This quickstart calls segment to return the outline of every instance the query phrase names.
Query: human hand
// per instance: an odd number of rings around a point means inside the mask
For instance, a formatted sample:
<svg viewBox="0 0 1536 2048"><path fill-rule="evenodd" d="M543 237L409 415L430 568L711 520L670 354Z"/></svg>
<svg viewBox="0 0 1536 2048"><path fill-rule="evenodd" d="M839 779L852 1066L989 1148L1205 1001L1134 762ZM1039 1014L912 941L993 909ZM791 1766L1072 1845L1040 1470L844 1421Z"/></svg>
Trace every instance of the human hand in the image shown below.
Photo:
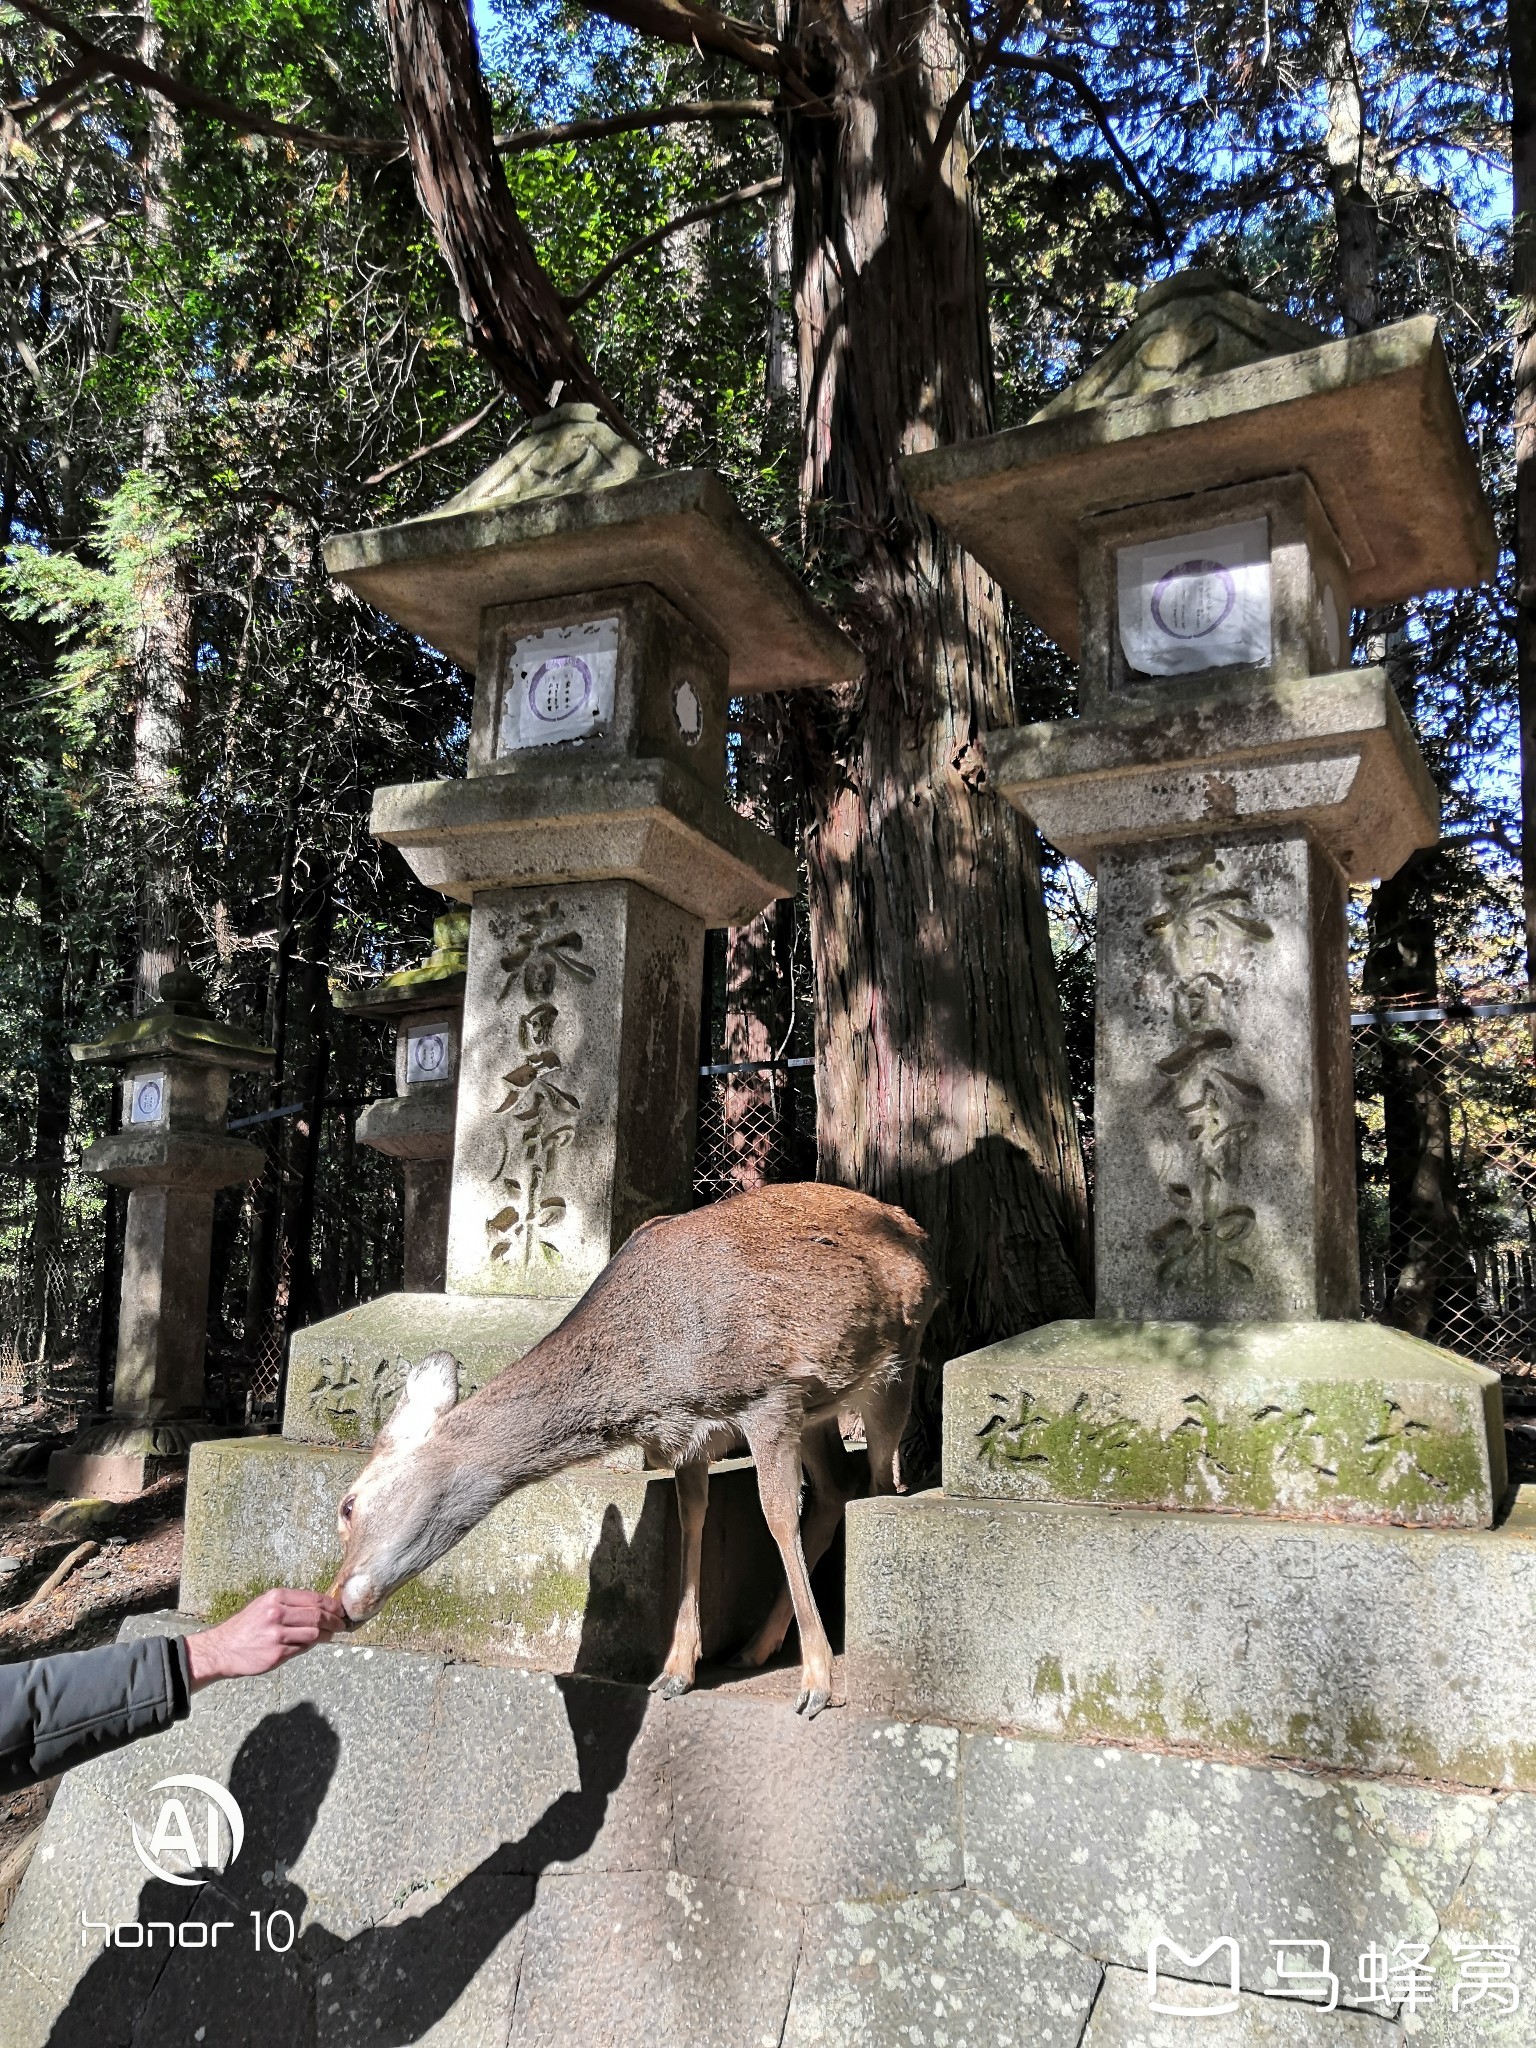
<svg viewBox="0 0 1536 2048"><path fill-rule="evenodd" d="M192 1692L218 1679L262 1674L332 1637L348 1625L340 1600L308 1589L278 1588L264 1592L219 1625L186 1637Z"/></svg>

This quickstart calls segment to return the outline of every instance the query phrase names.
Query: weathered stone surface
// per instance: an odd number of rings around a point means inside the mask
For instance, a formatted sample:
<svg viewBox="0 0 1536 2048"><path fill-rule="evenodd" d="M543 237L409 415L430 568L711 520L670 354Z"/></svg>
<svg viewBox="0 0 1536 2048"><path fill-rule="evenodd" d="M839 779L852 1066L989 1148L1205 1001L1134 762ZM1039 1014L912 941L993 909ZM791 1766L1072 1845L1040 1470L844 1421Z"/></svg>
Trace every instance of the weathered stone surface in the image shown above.
<svg viewBox="0 0 1536 2048"><path fill-rule="evenodd" d="M671 1871L619 1875L550 1877L541 1882L528 1930L511 2041L513 2048L564 2048L574 2040L601 2042L604 2048L656 2048L659 2043L687 2043L696 2048L732 2048L780 2041L798 1952L800 1912L760 1893Z"/></svg>
<svg viewBox="0 0 1536 2048"><path fill-rule="evenodd" d="M413 1850L419 1875L440 1883L455 1880L485 1863L499 1873L537 1874L547 1870L663 1870L671 1864L672 1794L668 1771L668 1708L645 1692L572 1675L558 1676L457 1664L444 1671L422 1789L422 1815ZM475 1787L472 1803L463 1798L468 1785Z"/></svg>
<svg viewBox="0 0 1536 2048"><path fill-rule="evenodd" d="M1298 828L1106 855L1101 868L1097 960L1095 1243L1098 1316L1120 1320L1280 1321L1359 1316L1358 1235L1354 1196L1353 1078L1342 883L1337 867Z"/></svg>
<svg viewBox="0 0 1536 2048"><path fill-rule="evenodd" d="M1199 347L1109 395L1040 416L1026 426L904 458L903 472L914 495L1072 656L1078 653L1079 552L1083 519L1101 510L1144 501L1151 491L1168 498L1305 469L1350 558L1352 605L1385 603L1423 590L1478 583L1493 572L1493 532L1434 319L1426 315L1357 336L1257 356L1225 355L1218 334L1242 319L1229 302L1241 297L1194 279L1182 312ZM1170 300L1154 320L1134 323L1124 340L1132 354L1158 347Z"/></svg>
<svg viewBox="0 0 1536 2048"><path fill-rule="evenodd" d="M1219 1936L1237 1940L1244 1988L1258 1992L1277 1983L1270 1943L1292 1939L1325 1940L1340 1957L1356 1955L1373 1939L1433 1941L1437 1920L1340 1787L1314 1775L1250 1769L1148 1753L971 1735L964 1739L965 1882L1006 1901L1029 1920L1098 1959L1144 1970L1151 1942L1162 1936L1197 1954ZM1182 1975L1223 1982L1228 1968L1219 1957Z"/></svg>
<svg viewBox="0 0 1536 2048"><path fill-rule="evenodd" d="M1402 2033L1362 2014L1321 2012L1262 1995L1268 1933L1327 1941L1344 1990L1355 1988L1357 1951L1422 1938L1446 1892L1494 1802L1461 1794L1051 1743L1001 1742L931 1726L892 1731L851 1711L802 1730L786 1701L715 1694L664 1704L632 1688L371 1651L349 1639L266 1676L200 1692L185 1723L71 1773L60 1790L0 1944L0 2048L147 2048L392 2041L641 2044L646 2048L833 2048L852 2042L982 2048L1089 2041L1365 2048L1409 2035L1445 2048L1511 2048L1532 2038L1490 2001L1450 2011L1455 1969L1446 1942L1430 1953L1441 2002L1403 2016ZM165 1777L191 1771L231 1789L245 1817L245 1847L199 1891L148 1879L133 1852L131 1825L152 1836ZM1506 1798L1445 1921L1448 1937L1501 1941L1529 1926L1536 1859L1536 1799ZM1217 2021L1166 2020L1147 2011L1143 1932L1161 1925L1188 1955L1230 1930L1251 1991ZM830 1848L813 1875L865 1879L888 1854L889 1884L876 1896L802 1905L807 1861L773 1846L785 1806L863 1830L847 1861ZM935 1892L891 1816L907 1815L915 1837L956 1783L947 1776L958 1742L970 1868L962 1886ZM81 1917L157 1923L151 1948L81 1946ZM167 1923L223 1923L216 1947L166 1949ZM1209 1998L1181 1961L1163 1954L1161 1989ZM132 1636L184 1631L187 1616L143 1615L124 1628ZM756 1885L729 1875L750 1860Z"/></svg>
<svg viewBox="0 0 1536 2048"><path fill-rule="evenodd" d="M675 1704L665 1719L671 1747L668 1770L679 1866L724 1883L746 1885L803 1903L881 1897L896 1891L938 1891L961 1883L959 1736L955 1731L829 1713L808 1724L789 1714L765 1715L760 1702L699 1696ZM736 1774L742 1755L754 1756L755 1794L747 1798Z"/></svg>
<svg viewBox="0 0 1536 2048"><path fill-rule="evenodd" d="M543 892L497 888L478 895L472 915L465 1046L459 1082L448 1250L448 1285L456 1293L569 1297L585 1290L636 1227L656 1214L690 1208L696 1118L698 1011L702 986L703 928L694 917L629 882L598 882Z"/></svg>
<svg viewBox="0 0 1536 2048"><path fill-rule="evenodd" d="M944 1377L943 1488L951 1495L1196 1509L1227 1508L1261 1514L1473 1528L1490 1526L1507 1483L1498 1375L1406 1335L1372 1323L1126 1323L1080 1320L1054 1323L948 1362Z"/></svg>
<svg viewBox="0 0 1536 2048"><path fill-rule="evenodd" d="M679 1537L672 1476L587 1466L522 1490L503 1502L440 1561L405 1586L349 1642L580 1670L626 1680L648 1680L660 1667L674 1625L678 1595ZM336 1504L365 1461L365 1453L248 1438L198 1446L189 1473L181 1600L186 1611L217 1620L269 1585L329 1585L339 1561ZM782 1569L758 1505L755 1470L746 1460L713 1468L700 1598L706 1656L722 1654L746 1640L771 1605Z"/></svg>
<svg viewBox="0 0 1536 2048"><path fill-rule="evenodd" d="M1536 1531L1523 1500L1494 1532L1403 1530L1243 1517L947 1499L937 1494L852 1503L847 1516L847 1667L850 1699L865 1711L1005 1725L1031 1733L1171 1742L1482 1786L1536 1786L1530 1710L1536 1697L1536 1645L1509 1618L1536 1611Z"/></svg>
<svg viewBox="0 0 1536 2048"><path fill-rule="evenodd" d="M422 2048L484 2048L505 2043L513 2009L534 1888L527 1878L470 1877L449 1891L437 1886L418 1890L380 1924L356 1935L334 1959L316 1963L315 2036L319 2048L374 2048L382 2040L424 2044Z"/></svg>
<svg viewBox="0 0 1536 2048"><path fill-rule="evenodd" d="M1111 1966L1106 1972L1081 2048L1206 2048L1215 2040L1224 2048L1391 2048L1403 2039L1400 2030L1387 2020L1364 2013L1338 2010L1327 2014L1303 2003L1240 1993L1234 2008L1214 2018L1208 2012L1184 2019L1151 2011L1146 1974ZM1182 1995L1178 1986L1163 1982L1159 1999L1171 2003ZM1207 1993L1190 1991L1191 2006L1204 2001L1221 2005Z"/></svg>
<svg viewBox="0 0 1536 2048"><path fill-rule="evenodd" d="M654 586L730 654L732 691L747 692L827 683L860 673L861 658L758 531L743 518L716 472L697 469L655 471L616 481L580 466L564 469L564 487L548 494L510 496L496 484L485 495L396 526L334 537L324 547L329 572L470 670L477 664L481 612L489 605L641 583Z"/></svg>
<svg viewBox="0 0 1536 2048"><path fill-rule="evenodd" d="M930 1894L890 1903L840 1903L808 1914L782 2048L873 2048L873 2044L941 2041L953 2048L1076 2048L1101 1978L1098 1966L989 1898L968 1892L954 1895Z"/></svg>
<svg viewBox="0 0 1536 2048"><path fill-rule="evenodd" d="M1345 1788L1379 1841L1410 1882L1438 1914L1445 1914L1500 1813L1527 1803L1518 1799L1501 1802L1491 1795L1457 1794L1378 1779L1349 1781Z"/></svg>
<svg viewBox="0 0 1536 2048"><path fill-rule="evenodd" d="M652 758L613 760L596 773L587 762L561 757L526 775L503 774L382 787L374 795L370 824L374 836L399 848L413 872L428 887L468 903L480 891L507 886L549 888L603 880L629 880L713 927L744 923L795 888L793 855L734 811L721 796L669 761Z"/></svg>
<svg viewBox="0 0 1536 2048"><path fill-rule="evenodd" d="M405 1094L369 1102L357 1118L356 1141L390 1156L409 1161L434 1161L452 1158L455 1097L454 1085L445 1082L434 1086L419 1085Z"/></svg>
<svg viewBox="0 0 1536 2048"><path fill-rule="evenodd" d="M577 1297L492 1297L407 1291L389 1294L295 1332L290 1343L284 1435L290 1441L364 1447L372 1444L398 1398L408 1367L437 1350L448 1349L459 1360L461 1399L520 1358L563 1318Z"/></svg>
<svg viewBox="0 0 1536 2048"><path fill-rule="evenodd" d="M1441 1937L1430 1957L1438 1996L1404 2025L1421 2048L1460 2048L1471 2042L1478 2048L1531 2048L1536 2042L1536 1953L1532 1953L1532 1929L1536 1922L1536 1799L1518 1795L1503 1800L1456 1896L1442 1913ZM1476 1995L1475 1975L1478 1968L1498 1970L1505 1981Z"/></svg>
<svg viewBox="0 0 1536 2048"><path fill-rule="evenodd" d="M85 1424L66 1450L52 1452L48 1462L48 1488L77 1502L95 1496L104 1503L128 1501L164 1475L184 1468L192 1444L224 1434L219 1425L172 1417L143 1422L110 1417Z"/></svg>
<svg viewBox="0 0 1536 2048"><path fill-rule="evenodd" d="M1093 872L1105 851L1170 835L1289 825L1303 819L1352 882L1395 872L1414 849L1434 844L1439 830L1439 799L1384 669L1353 669L1237 693L1199 677L1182 684L1179 703L1172 706L1147 689L1125 692L1113 717L1021 726L988 737L990 781L1054 843Z"/></svg>

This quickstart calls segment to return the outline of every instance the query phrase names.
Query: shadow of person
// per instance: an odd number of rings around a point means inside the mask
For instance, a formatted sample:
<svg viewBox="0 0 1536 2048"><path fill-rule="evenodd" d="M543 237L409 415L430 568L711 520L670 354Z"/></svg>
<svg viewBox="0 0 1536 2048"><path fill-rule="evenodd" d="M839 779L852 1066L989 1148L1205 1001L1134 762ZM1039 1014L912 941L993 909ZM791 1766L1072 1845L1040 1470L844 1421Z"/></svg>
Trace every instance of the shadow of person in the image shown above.
<svg viewBox="0 0 1536 2048"><path fill-rule="evenodd" d="M244 1846L235 1865L194 1891L153 1878L141 1889L136 1918L149 1933L147 1948L104 1947L85 1972L49 2035L49 2048L110 2048L137 2040L222 2043L309 2039L312 2032L306 2007L305 1954L299 1943L284 1957L256 1950L250 1913L288 1913L294 1931L302 1927L307 1895L285 1876L312 1831L340 1757L340 1738L314 1706L303 1705L264 1718L243 1741L231 1770L229 1788L247 1825ZM161 1928L169 1920L175 1928L175 1947ZM183 2011L197 2013L182 2028Z"/></svg>
<svg viewBox="0 0 1536 2048"><path fill-rule="evenodd" d="M453 2007L528 1913L542 1872L580 1859L598 1840L645 1718L650 1696L636 1688L572 1674L556 1677L574 1748L577 1784L557 1796L519 1838L501 1842L448 1889L414 1912L343 1939L316 1917L305 1923L309 1897L290 1875L314 1829L341 1756L342 1734L310 1703L267 1716L243 1739L228 1784L246 1822L241 1857L194 1892L153 1879L141 1891L137 1917L176 1926L175 1947L157 1929L150 1949L104 1948L87 1969L50 2034L48 2048L188 2048L291 2048L395 2047L417 2041ZM613 1533L605 1528L602 1559L592 1561L605 1586L613 1584ZM190 1928L199 1922L218 1938L188 1946Z"/></svg>

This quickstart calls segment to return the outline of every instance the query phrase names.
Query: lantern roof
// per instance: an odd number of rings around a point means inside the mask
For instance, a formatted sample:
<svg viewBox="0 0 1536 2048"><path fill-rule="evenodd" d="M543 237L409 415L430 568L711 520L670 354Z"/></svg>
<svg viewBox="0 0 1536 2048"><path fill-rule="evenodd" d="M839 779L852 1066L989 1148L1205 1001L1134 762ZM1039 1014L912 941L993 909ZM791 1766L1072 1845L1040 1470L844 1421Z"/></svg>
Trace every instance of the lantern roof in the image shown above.
<svg viewBox="0 0 1536 2048"><path fill-rule="evenodd" d="M1211 271L1191 269L1142 293L1129 328L1082 375L1019 428L908 456L902 472L916 500L993 574L1020 606L1074 656L1079 648L1079 550L1081 521L1094 515L1301 471L1309 477L1344 548L1354 606L1382 605L1435 589L1466 587L1491 577L1497 557L1493 530L1435 319L1425 315L1336 341L1263 306Z"/></svg>
<svg viewBox="0 0 1536 2048"><path fill-rule="evenodd" d="M664 469L614 430L592 405L572 402L531 421L505 454L436 511L397 524L331 537L323 552L329 573L468 669L477 666L482 612L492 605L575 595L642 582L656 589L729 654L732 692L747 693L837 682L859 674L863 657L760 532L743 516L717 472L701 468Z"/></svg>

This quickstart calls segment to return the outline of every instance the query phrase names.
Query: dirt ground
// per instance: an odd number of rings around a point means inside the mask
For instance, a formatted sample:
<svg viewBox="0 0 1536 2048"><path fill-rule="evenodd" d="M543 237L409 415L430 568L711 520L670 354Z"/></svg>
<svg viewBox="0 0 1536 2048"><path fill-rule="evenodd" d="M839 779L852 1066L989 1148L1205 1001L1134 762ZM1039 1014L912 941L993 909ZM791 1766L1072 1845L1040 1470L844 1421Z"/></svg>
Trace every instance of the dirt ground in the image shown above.
<svg viewBox="0 0 1536 2048"><path fill-rule="evenodd" d="M59 1651L89 1648L114 1640L126 1615L176 1605L182 1551L184 1479L168 1477L131 1502L108 1505L86 1525L44 1518L61 1505L46 1490L42 1469L20 1477L0 1475L0 1662L18 1662ZM0 1919L4 1916L24 1869L31 1838L41 1826L56 1782L0 1797ZM0 1458L20 1443L45 1441L58 1431L60 1420L32 1407L0 1407ZM33 1597L55 1569L85 1541L97 1546L54 1591L37 1600Z"/></svg>

